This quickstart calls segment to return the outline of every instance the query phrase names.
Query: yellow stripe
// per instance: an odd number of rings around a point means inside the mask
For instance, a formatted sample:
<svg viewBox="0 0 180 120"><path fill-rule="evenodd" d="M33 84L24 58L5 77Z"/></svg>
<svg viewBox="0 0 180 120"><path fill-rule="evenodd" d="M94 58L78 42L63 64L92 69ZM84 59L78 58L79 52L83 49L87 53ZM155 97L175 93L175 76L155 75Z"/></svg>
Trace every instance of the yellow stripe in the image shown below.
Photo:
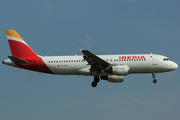
<svg viewBox="0 0 180 120"><path fill-rule="evenodd" d="M15 30L5 30L6 34L6 35L18 38L24 41Z"/></svg>

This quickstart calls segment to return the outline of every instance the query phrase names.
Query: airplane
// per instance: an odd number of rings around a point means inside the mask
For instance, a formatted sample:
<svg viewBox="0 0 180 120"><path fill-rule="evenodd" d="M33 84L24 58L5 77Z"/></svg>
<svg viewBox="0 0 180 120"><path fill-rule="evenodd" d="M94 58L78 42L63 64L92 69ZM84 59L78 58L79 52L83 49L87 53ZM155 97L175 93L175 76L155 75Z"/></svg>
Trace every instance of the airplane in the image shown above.
<svg viewBox="0 0 180 120"><path fill-rule="evenodd" d="M110 82L117 83L123 82L125 76L130 74L151 73L153 78L153 83L156 83L157 81L155 78L157 73L167 72L172 71L178 68L178 65L167 57L162 55L154 54L138 54L116 55L96 55L88 50L83 49L79 48L83 55L65 56L41 56L35 53L28 45L19 35L15 30L5 30L10 48L12 55L7 57L10 59L3 60L2 63L8 65L13 66L19 68L35 71L44 73L62 75L75 75L94 76L94 80L91 85L95 88L100 80L105 80Z"/></svg>

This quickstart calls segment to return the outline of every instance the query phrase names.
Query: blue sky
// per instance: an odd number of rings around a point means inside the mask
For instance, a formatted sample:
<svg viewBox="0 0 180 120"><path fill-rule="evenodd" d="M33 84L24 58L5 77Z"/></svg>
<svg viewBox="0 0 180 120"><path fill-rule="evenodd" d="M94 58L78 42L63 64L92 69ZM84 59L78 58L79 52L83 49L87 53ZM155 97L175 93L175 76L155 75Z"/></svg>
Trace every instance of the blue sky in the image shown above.
<svg viewBox="0 0 180 120"><path fill-rule="evenodd" d="M2 60L7 59L7 55L11 55L5 32L6 29L15 29L20 35L37 54L44 55L75 55L73 54L83 55L79 52L78 47L89 50L96 54L123 54L150 53L150 52L167 56L172 60L179 64L180 54L180 21L180 1L178 0L111 0L35 0L17 1L8 0L0 2L0 31L1 41L0 48L1 52L0 59ZM120 119L130 120L134 119L141 120L157 120L161 119L166 120L179 120L180 102L179 69L171 72L157 74L157 84L152 84L152 74L132 74L125 77L124 82L116 84L101 80L96 88L92 88L91 83L94 77L74 76L62 76L39 73L20 69L0 64L0 119L3 120L47 120L52 119L57 120L61 119L88 120L97 120L101 119L105 120Z"/></svg>

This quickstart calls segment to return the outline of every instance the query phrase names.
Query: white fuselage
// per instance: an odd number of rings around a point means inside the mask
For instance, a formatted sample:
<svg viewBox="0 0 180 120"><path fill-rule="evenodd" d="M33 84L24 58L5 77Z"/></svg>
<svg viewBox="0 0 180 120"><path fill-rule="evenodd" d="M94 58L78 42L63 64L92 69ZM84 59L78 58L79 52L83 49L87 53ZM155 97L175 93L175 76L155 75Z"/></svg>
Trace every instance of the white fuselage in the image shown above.
<svg viewBox="0 0 180 120"><path fill-rule="evenodd" d="M129 74L134 73L155 73L166 72L170 71L175 70L178 66L175 62L171 61L166 57L161 55L151 54L138 54L134 55L97 55L97 56L110 63L110 65L126 65L130 68L129 70ZM88 73L77 72L81 69L89 70L91 66L84 60L83 61L83 56L47 56L43 57L41 56L42 59L52 72L56 74L65 75L93 75L95 74L86 72ZM140 59L141 55L145 57L145 59ZM40 65L39 65L40 67L42 66ZM124 58L122 57L125 56ZM132 57L135 56L137 57Z"/></svg>

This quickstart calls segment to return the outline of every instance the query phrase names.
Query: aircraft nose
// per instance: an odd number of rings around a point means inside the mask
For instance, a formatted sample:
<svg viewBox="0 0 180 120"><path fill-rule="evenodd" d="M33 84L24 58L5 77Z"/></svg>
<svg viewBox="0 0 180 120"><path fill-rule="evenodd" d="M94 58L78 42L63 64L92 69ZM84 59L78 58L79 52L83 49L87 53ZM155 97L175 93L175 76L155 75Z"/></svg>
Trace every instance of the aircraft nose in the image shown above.
<svg viewBox="0 0 180 120"><path fill-rule="evenodd" d="M174 62L172 62L171 66L173 70L174 68L174 70L178 68L178 64Z"/></svg>

